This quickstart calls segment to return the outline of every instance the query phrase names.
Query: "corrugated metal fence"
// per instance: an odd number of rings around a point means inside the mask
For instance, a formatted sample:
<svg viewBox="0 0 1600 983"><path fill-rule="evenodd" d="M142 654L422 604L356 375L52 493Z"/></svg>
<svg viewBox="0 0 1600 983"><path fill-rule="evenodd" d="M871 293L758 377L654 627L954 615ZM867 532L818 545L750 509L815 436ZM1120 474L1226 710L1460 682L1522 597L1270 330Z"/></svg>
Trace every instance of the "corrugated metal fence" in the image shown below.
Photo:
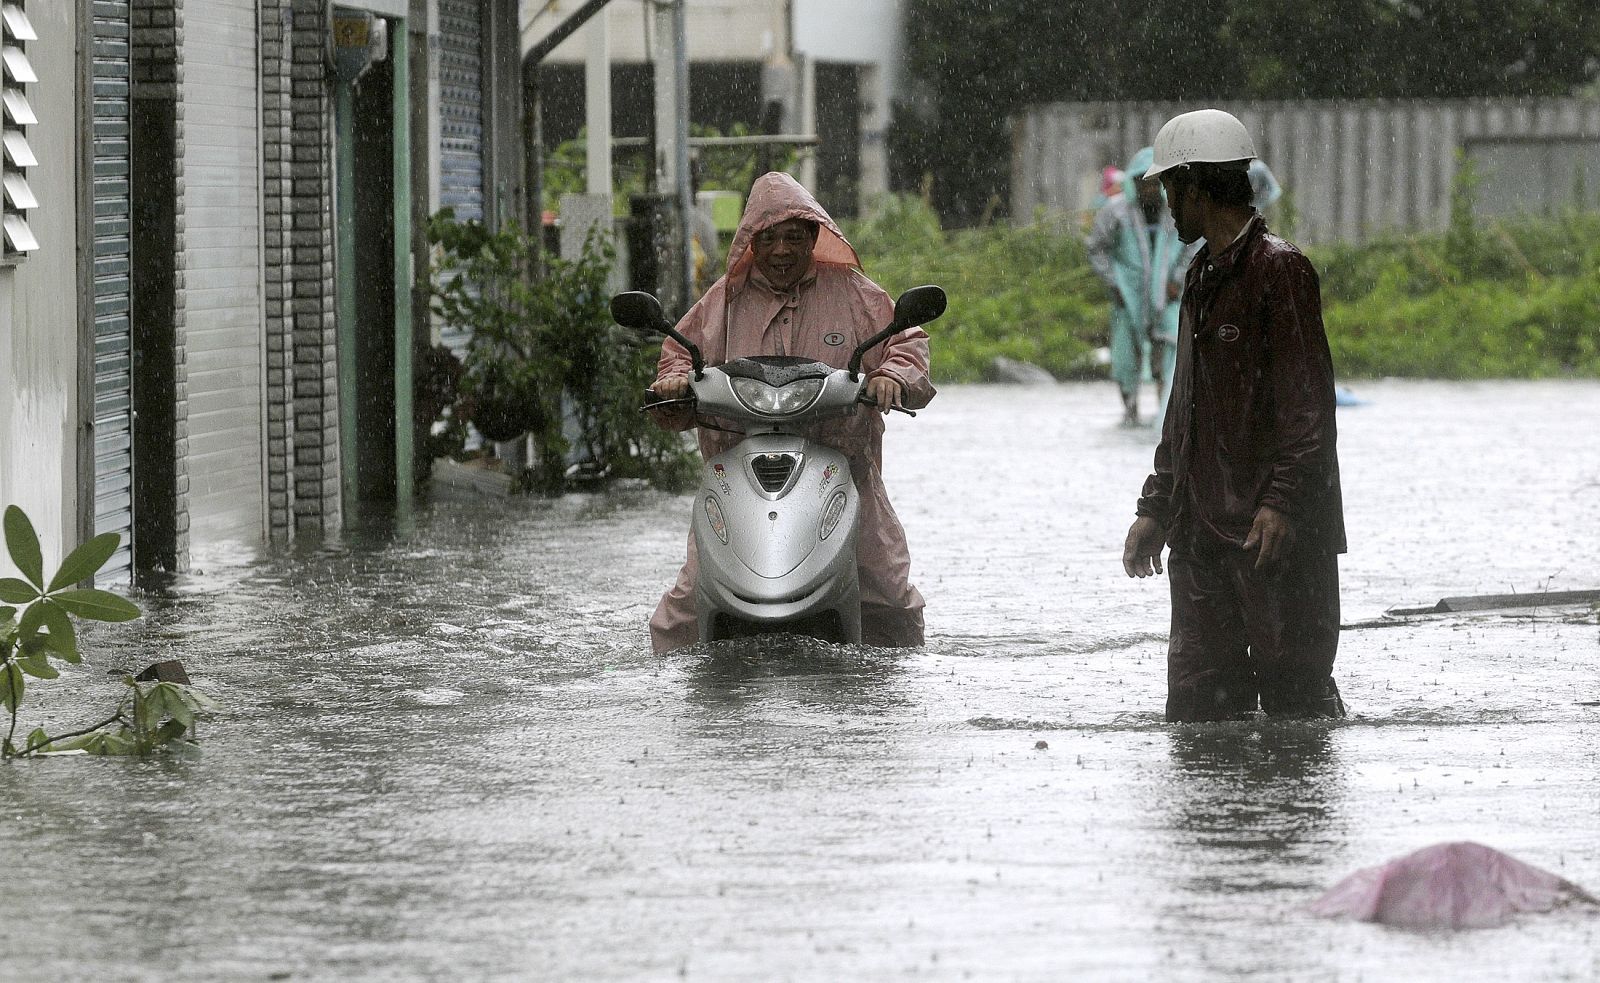
<svg viewBox="0 0 1600 983"><path fill-rule="evenodd" d="M1302 243L1362 239L1385 230L1438 231L1448 223L1451 189L1458 170L1458 151L1471 161L1478 179L1477 212L1482 215L1547 212L1566 207L1600 208L1600 100L1559 99L1442 101L1248 102L1212 104L1238 116L1252 133L1259 156L1270 166L1286 192L1277 209L1293 208L1293 236ZM1173 103L1056 103L1031 107L1014 121L1012 216L1020 224L1042 213L1081 212L1091 207L1101 167L1124 165L1138 149L1151 143L1161 124L1175 114L1202 106Z"/></svg>

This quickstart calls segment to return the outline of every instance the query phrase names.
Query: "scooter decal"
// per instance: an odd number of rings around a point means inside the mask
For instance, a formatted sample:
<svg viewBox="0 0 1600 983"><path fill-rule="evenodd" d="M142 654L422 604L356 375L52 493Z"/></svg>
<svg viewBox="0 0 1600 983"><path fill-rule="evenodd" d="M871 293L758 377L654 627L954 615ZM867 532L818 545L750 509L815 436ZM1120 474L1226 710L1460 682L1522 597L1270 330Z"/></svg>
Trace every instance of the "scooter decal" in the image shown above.
<svg viewBox="0 0 1600 983"><path fill-rule="evenodd" d="M832 479L838 472L838 465L830 463L826 466L821 475L820 481L818 485L818 497L825 492Z"/></svg>
<svg viewBox="0 0 1600 983"><path fill-rule="evenodd" d="M712 469L715 477L720 487L724 494L731 494L731 488L727 480L724 465L720 464L713 464Z"/></svg>

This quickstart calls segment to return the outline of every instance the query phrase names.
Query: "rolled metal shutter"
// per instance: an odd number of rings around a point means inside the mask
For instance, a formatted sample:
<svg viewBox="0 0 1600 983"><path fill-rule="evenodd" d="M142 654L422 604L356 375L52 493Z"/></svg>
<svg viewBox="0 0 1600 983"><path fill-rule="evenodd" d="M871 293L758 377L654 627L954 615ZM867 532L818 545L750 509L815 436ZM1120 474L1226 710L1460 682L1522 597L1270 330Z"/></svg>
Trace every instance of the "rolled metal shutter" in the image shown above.
<svg viewBox="0 0 1600 983"><path fill-rule="evenodd" d="M187 469L191 551L222 541L260 542L264 537L263 313L261 299L261 194L256 0L187 0L185 7L184 153L185 321L188 440Z"/></svg>
<svg viewBox="0 0 1600 983"><path fill-rule="evenodd" d="M440 208L452 208L457 222L484 220L483 98L482 89L482 10L480 0L440 0ZM441 341L459 354L465 350L469 332L454 325L441 325Z"/></svg>
<svg viewBox="0 0 1600 983"><path fill-rule="evenodd" d="M94 533L115 532L123 537L119 549L96 576L97 583L127 583L132 573L132 403L130 289L130 5L128 0L96 0L93 17L92 118L93 160L92 189L94 213L93 224L95 490Z"/></svg>

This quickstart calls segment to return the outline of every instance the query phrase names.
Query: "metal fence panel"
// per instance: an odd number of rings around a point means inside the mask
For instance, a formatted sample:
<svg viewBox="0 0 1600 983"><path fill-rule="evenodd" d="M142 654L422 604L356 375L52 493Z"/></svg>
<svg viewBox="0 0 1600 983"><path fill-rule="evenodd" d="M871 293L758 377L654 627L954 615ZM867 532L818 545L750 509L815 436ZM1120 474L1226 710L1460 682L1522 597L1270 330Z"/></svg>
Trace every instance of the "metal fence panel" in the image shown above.
<svg viewBox="0 0 1600 983"><path fill-rule="evenodd" d="M1357 241L1388 231L1440 231L1448 224L1451 192L1462 160L1470 160L1478 177L1477 198L1482 214L1547 213L1566 208L1600 209L1600 100L1553 98L1404 101L1241 102L1217 104L1238 116L1252 133L1260 157L1272 167L1286 193L1277 217L1293 212L1293 236L1304 244L1334 240ZM1098 171L1106 165L1122 166L1138 149L1150 143L1163 121L1198 104L1105 102L1043 104L1027 108L1014 122L1012 221L1025 224L1041 214L1084 213L1091 207Z"/></svg>

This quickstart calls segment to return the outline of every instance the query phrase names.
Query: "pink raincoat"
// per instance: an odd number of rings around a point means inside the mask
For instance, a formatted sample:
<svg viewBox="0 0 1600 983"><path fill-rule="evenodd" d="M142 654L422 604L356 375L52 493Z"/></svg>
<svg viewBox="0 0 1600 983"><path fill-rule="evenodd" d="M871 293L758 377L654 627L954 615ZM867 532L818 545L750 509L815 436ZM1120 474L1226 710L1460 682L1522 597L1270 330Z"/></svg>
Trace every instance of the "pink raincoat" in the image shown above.
<svg viewBox="0 0 1600 983"><path fill-rule="evenodd" d="M787 355L817 360L843 369L856 346L889 323L893 314L893 299L859 271L860 257L812 195L787 174L772 172L757 178L730 250L728 270L678 323L677 329L699 347L708 366L755 355ZM809 436L844 451L850 459L860 500L858 563L861 586L863 640L870 645L919 646L923 639L923 598L909 580L910 558L903 529L890 504L881 477L883 418L865 405L852 416L816 425ZM820 224L810 271L789 291L775 291L755 267L752 243L755 233L796 217ZM902 384L904 405L911 410L925 406L936 394L929 377L928 335L914 326L864 354L863 366L868 376L889 376ZM695 643L699 639L693 592L697 571L696 549L691 532L686 561L674 586L663 596L650 622L653 648L660 653ZM666 340L658 364L658 379L691 372L691 360L682 345ZM740 436L703 428L698 431L699 450L706 461L737 443ZM687 413L660 422L673 429L686 429L694 423Z"/></svg>
<svg viewBox="0 0 1600 983"><path fill-rule="evenodd" d="M1471 842L1447 842L1427 847L1377 866L1364 868L1346 877L1308 907L1313 914L1414 928L1441 929L1483 928L1500 925L1520 911L1544 912L1569 902L1596 903L1596 899L1573 883L1486 846Z"/></svg>

